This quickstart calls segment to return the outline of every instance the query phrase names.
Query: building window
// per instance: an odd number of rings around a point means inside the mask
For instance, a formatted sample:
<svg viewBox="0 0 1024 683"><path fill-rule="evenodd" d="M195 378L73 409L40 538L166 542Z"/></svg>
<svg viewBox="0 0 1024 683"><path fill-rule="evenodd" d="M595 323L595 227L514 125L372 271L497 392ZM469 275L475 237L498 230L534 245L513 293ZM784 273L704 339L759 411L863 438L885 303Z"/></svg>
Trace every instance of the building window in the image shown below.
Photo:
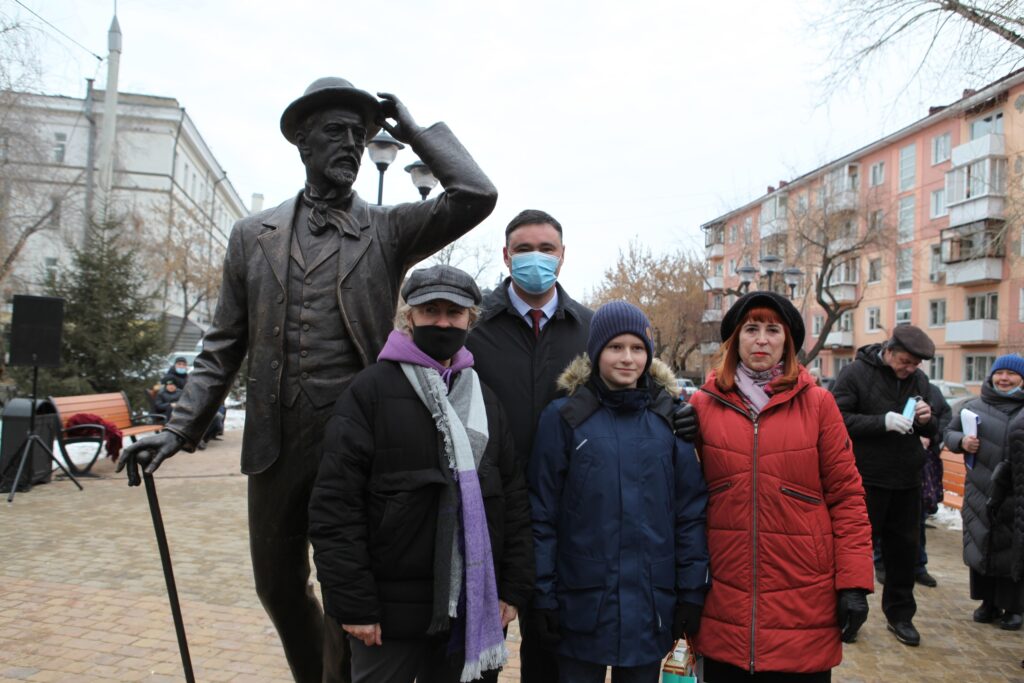
<svg viewBox="0 0 1024 683"><path fill-rule="evenodd" d="M946 299L939 299L929 301L929 327L940 327L945 325L946 321Z"/></svg>
<svg viewBox="0 0 1024 683"><path fill-rule="evenodd" d="M821 372L822 362L821 357L817 355L811 362L809 370L816 370L820 373Z"/></svg>
<svg viewBox="0 0 1024 683"><path fill-rule="evenodd" d="M65 133L55 133L55 138L53 150L54 154L54 161L57 163L63 163L65 159L67 137Z"/></svg>
<svg viewBox="0 0 1024 683"><path fill-rule="evenodd" d="M993 320L998 319L998 292L987 293L969 296L966 297L966 307L965 320Z"/></svg>
<svg viewBox="0 0 1024 683"><path fill-rule="evenodd" d="M49 223L49 228L54 229L59 229L62 215L62 201L61 197L51 197L51 209Z"/></svg>
<svg viewBox="0 0 1024 683"><path fill-rule="evenodd" d="M949 132L932 138L932 165L944 162L950 159L951 141L951 136Z"/></svg>
<svg viewBox="0 0 1024 683"><path fill-rule="evenodd" d="M878 307L868 307L866 310L867 332L874 332L881 329L881 309Z"/></svg>
<svg viewBox="0 0 1024 683"><path fill-rule="evenodd" d="M737 264L736 263L736 259L730 259L729 266L729 271L730 275L735 275L736 273Z"/></svg>
<svg viewBox="0 0 1024 683"><path fill-rule="evenodd" d="M859 264L857 258L851 258L834 264L830 273L828 281L828 285L855 284L859 281Z"/></svg>
<svg viewBox="0 0 1024 683"><path fill-rule="evenodd" d="M870 166L870 185L873 187L882 185L884 181L884 162L880 161Z"/></svg>
<svg viewBox="0 0 1024 683"><path fill-rule="evenodd" d="M970 123L970 139L973 140L986 135L1003 133L1003 112L997 112L975 120Z"/></svg>
<svg viewBox="0 0 1024 683"><path fill-rule="evenodd" d="M990 194L1005 195L1007 162L1006 158L984 158L963 166L956 167L946 174L946 203L951 204Z"/></svg>
<svg viewBox="0 0 1024 683"><path fill-rule="evenodd" d="M915 203L915 197L912 195L899 199L899 211L897 237L897 242L902 243L913 240L914 236Z"/></svg>
<svg viewBox="0 0 1024 683"><path fill-rule="evenodd" d="M882 258L871 258L868 263L868 283L876 283L881 281L882 265Z"/></svg>
<svg viewBox="0 0 1024 683"><path fill-rule="evenodd" d="M838 376L841 370L852 363L853 359L849 357L833 357L833 368L834 376Z"/></svg>
<svg viewBox="0 0 1024 683"><path fill-rule="evenodd" d="M911 248L904 248L899 250L897 257L897 292L901 293L910 291L913 286L913 252Z"/></svg>
<svg viewBox="0 0 1024 683"><path fill-rule="evenodd" d="M930 380L942 380L944 377L944 355L935 355L932 360L928 362L928 376Z"/></svg>
<svg viewBox="0 0 1024 683"><path fill-rule="evenodd" d="M744 244L748 245L752 243L752 217L748 216L744 219L743 230L743 234Z"/></svg>
<svg viewBox="0 0 1024 683"><path fill-rule="evenodd" d="M840 316L835 325L835 330L842 332L852 332L853 322L852 311L846 311Z"/></svg>
<svg viewBox="0 0 1024 683"><path fill-rule="evenodd" d="M930 217L934 219L948 215L948 209L946 208L945 195L945 189L943 188L931 192L931 208Z"/></svg>
<svg viewBox="0 0 1024 683"><path fill-rule="evenodd" d="M995 359L994 355L965 355L964 360L964 382L983 382L988 376L990 368Z"/></svg>
<svg viewBox="0 0 1024 683"><path fill-rule="evenodd" d="M916 180L916 144L910 144L900 150L899 163L899 191L905 191L913 188Z"/></svg>
<svg viewBox="0 0 1024 683"><path fill-rule="evenodd" d="M930 246L929 280L932 282L937 282L944 271L942 257L941 244L934 244Z"/></svg>
<svg viewBox="0 0 1024 683"><path fill-rule="evenodd" d="M723 277L723 264L721 261L717 261L714 265L714 276L719 277Z"/></svg>
<svg viewBox="0 0 1024 683"><path fill-rule="evenodd" d="M58 275L58 259L54 257L46 257L44 260L44 271L47 282L55 282Z"/></svg>
<svg viewBox="0 0 1024 683"><path fill-rule="evenodd" d="M824 316L820 315L814 315L812 319L812 334L816 336L820 335L823 328L824 320Z"/></svg>
<svg viewBox="0 0 1024 683"><path fill-rule="evenodd" d="M910 299L905 299L895 301L895 325L898 326L911 324L912 302Z"/></svg>
<svg viewBox="0 0 1024 683"><path fill-rule="evenodd" d="M732 243L736 242L737 238L737 228L736 224L731 224L729 227L729 234L728 243Z"/></svg>
<svg viewBox="0 0 1024 683"><path fill-rule="evenodd" d="M881 210L874 210L868 216L868 226L869 234L874 234L884 229L884 212Z"/></svg>
<svg viewBox="0 0 1024 683"><path fill-rule="evenodd" d="M714 293L712 296L712 304L711 306L712 310L722 310L722 305L723 301L721 293Z"/></svg>

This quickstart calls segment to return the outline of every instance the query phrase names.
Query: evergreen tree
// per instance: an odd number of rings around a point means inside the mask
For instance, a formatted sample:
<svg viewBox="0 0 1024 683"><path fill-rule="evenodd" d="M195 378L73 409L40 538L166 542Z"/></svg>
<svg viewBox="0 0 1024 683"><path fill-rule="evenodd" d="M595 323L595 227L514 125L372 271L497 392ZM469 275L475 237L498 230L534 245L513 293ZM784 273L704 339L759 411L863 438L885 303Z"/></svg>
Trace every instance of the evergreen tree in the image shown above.
<svg viewBox="0 0 1024 683"><path fill-rule="evenodd" d="M160 372L165 351L163 324L151 314L146 275L135 262L132 249L123 245L120 221L109 221L91 225L85 246L74 249L71 270L49 282L49 294L63 298L66 302L62 346L62 367L39 371L39 395L66 395L126 391L134 407L148 409L144 391L151 377ZM19 383L24 393L30 385L30 369L21 369Z"/></svg>

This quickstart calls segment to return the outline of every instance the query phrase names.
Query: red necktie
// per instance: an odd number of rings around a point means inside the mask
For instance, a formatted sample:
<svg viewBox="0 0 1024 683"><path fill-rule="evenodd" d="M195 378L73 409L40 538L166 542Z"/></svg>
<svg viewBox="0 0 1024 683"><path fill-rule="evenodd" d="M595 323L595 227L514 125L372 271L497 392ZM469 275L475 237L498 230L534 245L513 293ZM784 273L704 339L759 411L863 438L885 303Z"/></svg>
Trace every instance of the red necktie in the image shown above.
<svg viewBox="0 0 1024 683"><path fill-rule="evenodd" d="M533 322L533 329L536 339L539 335L541 330L540 322L544 316L544 312L539 309L530 309L529 314Z"/></svg>

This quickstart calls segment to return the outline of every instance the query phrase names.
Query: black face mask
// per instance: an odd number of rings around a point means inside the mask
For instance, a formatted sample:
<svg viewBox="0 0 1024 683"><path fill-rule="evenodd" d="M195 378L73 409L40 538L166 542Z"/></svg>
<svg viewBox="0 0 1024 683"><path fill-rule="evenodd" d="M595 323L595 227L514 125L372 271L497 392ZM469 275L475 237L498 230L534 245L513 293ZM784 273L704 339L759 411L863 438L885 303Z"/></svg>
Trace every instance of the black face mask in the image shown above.
<svg viewBox="0 0 1024 683"><path fill-rule="evenodd" d="M455 327L442 327L430 325L431 326L417 326L412 329L412 338L415 345L434 360L441 362L451 359L455 354L465 343L468 334L468 330Z"/></svg>

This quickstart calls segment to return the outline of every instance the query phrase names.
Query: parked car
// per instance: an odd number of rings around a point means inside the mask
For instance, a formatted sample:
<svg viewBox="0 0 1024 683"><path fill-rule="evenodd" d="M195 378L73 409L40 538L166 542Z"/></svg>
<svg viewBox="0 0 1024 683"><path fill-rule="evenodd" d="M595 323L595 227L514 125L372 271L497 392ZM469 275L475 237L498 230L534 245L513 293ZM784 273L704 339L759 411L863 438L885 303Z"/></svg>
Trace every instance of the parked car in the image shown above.
<svg viewBox="0 0 1024 683"><path fill-rule="evenodd" d="M943 397L950 406L953 415L957 415L965 403L969 400L977 396L963 384L951 382L943 380L935 380L930 382L939 389Z"/></svg>
<svg viewBox="0 0 1024 683"><path fill-rule="evenodd" d="M681 392L681 397L688 398L693 395L698 391L698 388L694 382L687 378L681 378L677 377L676 380L677 385Z"/></svg>

